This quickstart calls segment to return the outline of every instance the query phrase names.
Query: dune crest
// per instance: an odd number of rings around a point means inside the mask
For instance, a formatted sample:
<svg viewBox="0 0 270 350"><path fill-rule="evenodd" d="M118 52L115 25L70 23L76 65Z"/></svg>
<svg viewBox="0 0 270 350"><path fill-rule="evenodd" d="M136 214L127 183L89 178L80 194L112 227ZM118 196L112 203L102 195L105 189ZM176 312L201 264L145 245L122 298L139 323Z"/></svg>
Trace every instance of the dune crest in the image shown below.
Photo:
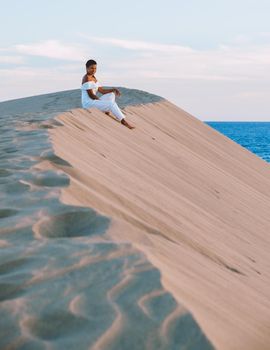
<svg viewBox="0 0 270 350"><path fill-rule="evenodd" d="M126 118L137 128L130 130L97 109L87 110L79 108L59 114L56 119L62 124L48 130L56 155L70 164L50 164L55 168L63 170L70 177L70 186L61 189L61 200L68 204L88 206L111 218L111 225L106 233L116 241L129 241L145 253L151 262L160 270L164 287L173 293L174 297L190 311L204 332L218 350L240 350L269 349L270 343L269 321L270 317L270 276L269 272L270 224L270 166L265 161L170 102L165 101L125 107Z"/></svg>

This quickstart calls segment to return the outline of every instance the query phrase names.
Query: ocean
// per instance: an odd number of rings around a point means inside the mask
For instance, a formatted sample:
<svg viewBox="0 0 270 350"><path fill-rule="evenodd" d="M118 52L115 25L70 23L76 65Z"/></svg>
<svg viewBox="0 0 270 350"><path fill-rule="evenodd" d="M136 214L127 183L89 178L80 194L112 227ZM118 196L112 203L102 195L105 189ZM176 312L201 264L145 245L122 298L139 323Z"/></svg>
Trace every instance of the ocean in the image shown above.
<svg viewBox="0 0 270 350"><path fill-rule="evenodd" d="M162 287L158 269L151 265L142 253L136 250L127 242L117 244L106 238L106 231L110 224L110 219L88 208L63 204L59 199L61 187L69 186L69 178L62 171L43 170L38 163L50 162L70 166L66 161L54 155L47 130L60 124L52 118L66 110L80 107L80 90L68 91L25 98L0 103L0 297L0 348L25 349L134 349L181 349L213 349L212 345L188 310L179 316L176 312L178 306L173 296ZM270 157L270 123L208 122L210 126L244 146L269 163ZM118 103L122 109L125 105L161 101L161 97L143 91L120 88L122 98Z"/></svg>
<svg viewBox="0 0 270 350"><path fill-rule="evenodd" d="M207 124L247 149L255 154L267 162L270 162L270 122L241 122L237 121L233 122L204 122Z"/></svg>

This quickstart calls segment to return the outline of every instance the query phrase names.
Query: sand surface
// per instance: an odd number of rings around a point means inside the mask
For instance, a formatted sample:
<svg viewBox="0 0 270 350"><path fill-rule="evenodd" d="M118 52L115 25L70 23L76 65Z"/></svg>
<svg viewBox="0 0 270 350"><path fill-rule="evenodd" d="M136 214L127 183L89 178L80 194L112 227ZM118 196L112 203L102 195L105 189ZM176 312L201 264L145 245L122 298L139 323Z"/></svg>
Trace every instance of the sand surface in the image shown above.
<svg viewBox="0 0 270 350"><path fill-rule="evenodd" d="M70 186L61 189L61 200L65 203L90 207L112 218L112 223L107 233L116 241L132 243L146 254L148 258L161 272L163 285L182 304L190 311L206 335L218 350L270 349L270 193L270 168L269 164L177 106L166 100L159 102L124 108L126 118L137 128L131 130L96 109L86 110L79 108L57 115L57 120L63 124L49 130L50 136L56 155L70 163L72 167L44 162L45 169L53 166L64 171L70 178Z"/></svg>

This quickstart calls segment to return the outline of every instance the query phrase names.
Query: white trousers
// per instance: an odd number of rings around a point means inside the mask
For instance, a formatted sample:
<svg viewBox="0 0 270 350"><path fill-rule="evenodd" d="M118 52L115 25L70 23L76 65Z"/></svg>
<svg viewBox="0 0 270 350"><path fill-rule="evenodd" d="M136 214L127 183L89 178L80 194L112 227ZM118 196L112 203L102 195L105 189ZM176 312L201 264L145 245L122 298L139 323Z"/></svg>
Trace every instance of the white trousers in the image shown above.
<svg viewBox="0 0 270 350"><path fill-rule="evenodd" d="M111 92L111 93L104 94L98 99L100 100L93 100L85 107L88 108L94 107L102 111L105 111L112 112L113 115L120 121L124 118L125 118L124 114L123 114L115 101L115 93Z"/></svg>

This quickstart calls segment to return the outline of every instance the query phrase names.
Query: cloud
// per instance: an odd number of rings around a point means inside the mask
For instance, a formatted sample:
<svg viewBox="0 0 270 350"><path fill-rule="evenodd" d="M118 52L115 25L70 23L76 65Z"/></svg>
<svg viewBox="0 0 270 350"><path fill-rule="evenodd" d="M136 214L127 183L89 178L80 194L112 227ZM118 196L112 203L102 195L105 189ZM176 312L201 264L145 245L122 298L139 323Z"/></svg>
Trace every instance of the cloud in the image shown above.
<svg viewBox="0 0 270 350"><path fill-rule="evenodd" d="M80 45L63 44L57 40L48 40L40 42L29 44L20 44L12 46L10 49L25 55L29 55L46 57L51 58L64 60L71 61L81 61L88 56L88 52L85 48Z"/></svg>
<svg viewBox="0 0 270 350"><path fill-rule="evenodd" d="M78 34L81 36L94 42L101 44L106 44L125 49L132 50L156 51L167 53L169 54L179 52L177 53L189 52L193 52L193 49L189 47L179 45L161 44L153 43L144 41L134 40L127 40L114 38L110 38L106 37L106 38L90 36L83 34Z"/></svg>
<svg viewBox="0 0 270 350"><path fill-rule="evenodd" d="M1 63L8 64L22 64L26 61L25 60L23 56L14 56L8 55L10 56L0 56L0 65Z"/></svg>
<svg viewBox="0 0 270 350"><path fill-rule="evenodd" d="M244 45L250 43L252 41L252 37L246 35L240 34L236 35L230 42L232 44L240 45Z"/></svg>
<svg viewBox="0 0 270 350"><path fill-rule="evenodd" d="M66 90L80 88L81 76L82 75L79 71L80 66L78 63L77 72L73 66L73 72L68 65L65 72L63 65L52 67L35 67L19 66L11 69L7 68L0 68L0 74L1 78L0 85L1 94L0 98L0 102L2 101L46 93Z"/></svg>
<svg viewBox="0 0 270 350"><path fill-rule="evenodd" d="M227 43L222 43L213 49L199 50L181 45L156 43L149 41L120 39L118 38L90 36L79 32L79 36L86 38L88 42L77 44L66 44L56 40L47 40L35 43L14 45L9 48L1 48L6 54L0 61L6 63L13 62L19 64L24 62L23 55L40 56L58 60L58 59L76 62L84 62L94 51L96 57L102 57L105 75L126 77L135 75L144 79L155 78L161 78L218 81L250 81L254 79L270 79L269 67L270 61L270 46L266 44L257 45L252 42L253 38L240 34ZM104 55L103 49L112 47L126 50L126 52L113 50L115 59L108 54ZM8 54L8 50L13 51L15 56ZM127 54L133 52L132 58ZM68 66L62 69L68 71ZM74 70L78 68L69 66Z"/></svg>
<svg viewBox="0 0 270 350"><path fill-rule="evenodd" d="M55 65L55 67L38 67L20 66L12 68L13 69L7 68L0 68L0 73L2 78L1 82L6 80L6 84L15 74L16 80L22 82L27 79L35 81L38 77L40 82L43 81L54 81L58 80L63 82L65 81L69 81L70 77L80 76L80 65L78 64L77 66L71 65L63 65L59 66Z"/></svg>
<svg viewBox="0 0 270 350"><path fill-rule="evenodd" d="M270 37L270 32L260 32L259 35L263 37L268 37L266 38Z"/></svg>
<svg viewBox="0 0 270 350"><path fill-rule="evenodd" d="M131 40L108 37L101 37L79 34L86 39L75 45L63 43L57 40L49 40L27 44L22 44L0 49L5 61L8 57L19 65L11 69L0 69L2 89L4 93L2 99L14 98L41 93L51 92L79 88L82 76L85 71L84 63L86 58L92 57L93 51L98 62L103 62L98 65L97 77L106 86L122 86L141 89L158 94L176 102L183 107L194 111L194 115L204 113L208 119L210 110L215 120L222 112L225 119L229 116L246 118L261 114L269 119L268 107L270 80L270 44L266 41L266 34L259 33L249 37L240 34L228 42L223 42L211 49L198 49L181 45L157 43L149 41ZM20 65L20 60L26 59L28 55L48 57L55 60L46 67L46 60L42 60L41 67L26 64ZM12 81L15 74L16 82ZM67 60L64 63L58 59ZM260 36L263 40L257 40Z"/></svg>
<svg viewBox="0 0 270 350"><path fill-rule="evenodd" d="M129 40L107 37L90 36L79 32L80 36L85 38L90 44L94 43L101 47L118 47L126 50L127 54L131 51L136 53L131 59L121 51L118 58L114 60L108 60L106 64L110 70L115 70L114 75L135 76L144 78L196 79L200 80L223 81L251 81L255 79L270 79L269 67L270 61L270 46L267 44L256 44L255 38L240 34L235 37L227 44L222 43L215 48L211 49L199 50L189 47L175 44L159 44L147 41Z"/></svg>

